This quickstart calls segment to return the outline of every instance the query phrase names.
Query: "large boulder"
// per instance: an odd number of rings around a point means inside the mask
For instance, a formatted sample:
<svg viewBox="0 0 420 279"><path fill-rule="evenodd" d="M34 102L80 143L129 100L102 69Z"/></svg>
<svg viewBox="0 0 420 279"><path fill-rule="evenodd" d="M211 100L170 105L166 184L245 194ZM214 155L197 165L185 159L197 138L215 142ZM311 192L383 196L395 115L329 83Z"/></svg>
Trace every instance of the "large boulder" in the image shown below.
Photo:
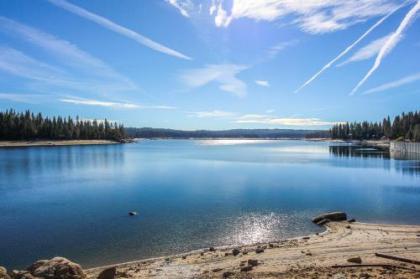
<svg viewBox="0 0 420 279"><path fill-rule="evenodd" d="M10 279L10 277L7 273L6 267L5 269L4 267L0 266L0 279Z"/></svg>
<svg viewBox="0 0 420 279"><path fill-rule="evenodd" d="M313 222L317 224L322 223L324 220L329 221L343 221L347 220L347 216L346 213L342 212L330 212L332 213L327 213L321 214L313 218L312 221Z"/></svg>
<svg viewBox="0 0 420 279"><path fill-rule="evenodd" d="M29 273L35 277L41 277L47 279L81 279L86 278L86 276L81 267L81 266L65 258L61 257L55 257L49 260L41 260L34 263L29 267L27 269Z"/></svg>

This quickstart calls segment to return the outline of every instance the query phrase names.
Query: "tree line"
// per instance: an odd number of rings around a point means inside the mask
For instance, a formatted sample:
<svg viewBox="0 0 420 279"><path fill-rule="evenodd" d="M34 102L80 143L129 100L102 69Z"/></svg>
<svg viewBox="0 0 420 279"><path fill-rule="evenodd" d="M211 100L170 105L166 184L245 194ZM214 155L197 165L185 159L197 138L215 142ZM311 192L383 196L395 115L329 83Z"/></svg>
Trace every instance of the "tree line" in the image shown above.
<svg viewBox="0 0 420 279"><path fill-rule="evenodd" d="M77 117L74 119L70 117L45 117L40 113L36 114L32 113L28 110L20 113L11 109L0 113L0 140L40 140L44 139L51 140L68 140L91 139L102 139L119 141L125 138L125 130L123 126L116 123L112 123L105 119L104 121L90 120L81 120Z"/></svg>
<svg viewBox="0 0 420 279"><path fill-rule="evenodd" d="M366 122L368 121L359 122L336 124L330 130L331 137L335 139L346 139L366 140L370 139L375 140L380 139L403 140L408 140L420 142L420 111L404 113L403 114L396 116L392 122L389 116L383 119L382 122Z"/></svg>

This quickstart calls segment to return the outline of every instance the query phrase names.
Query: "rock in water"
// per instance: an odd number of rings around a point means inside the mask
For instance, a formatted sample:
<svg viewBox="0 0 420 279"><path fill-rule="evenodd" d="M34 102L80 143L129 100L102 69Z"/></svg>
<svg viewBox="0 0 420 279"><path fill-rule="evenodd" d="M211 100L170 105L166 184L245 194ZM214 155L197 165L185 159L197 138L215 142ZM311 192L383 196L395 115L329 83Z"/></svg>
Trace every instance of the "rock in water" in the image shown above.
<svg viewBox="0 0 420 279"><path fill-rule="evenodd" d="M342 212L333 212L329 213L326 213L319 215L311 220L313 221L311 222L318 223L323 220L334 221L343 221L347 220L347 216L346 213Z"/></svg>
<svg viewBox="0 0 420 279"><path fill-rule="evenodd" d="M108 268L104 270L98 275L98 279L114 279L116 275L116 267L110 267L112 268Z"/></svg>
<svg viewBox="0 0 420 279"><path fill-rule="evenodd" d="M128 213L130 217L131 216L135 216L139 214L135 211L132 211Z"/></svg>
<svg viewBox="0 0 420 279"><path fill-rule="evenodd" d="M61 257L55 257L49 260L41 260L34 263L27 269L33 277L41 277L47 279L81 279L86 278L86 276L81 267L81 266L65 258Z"/></svg>

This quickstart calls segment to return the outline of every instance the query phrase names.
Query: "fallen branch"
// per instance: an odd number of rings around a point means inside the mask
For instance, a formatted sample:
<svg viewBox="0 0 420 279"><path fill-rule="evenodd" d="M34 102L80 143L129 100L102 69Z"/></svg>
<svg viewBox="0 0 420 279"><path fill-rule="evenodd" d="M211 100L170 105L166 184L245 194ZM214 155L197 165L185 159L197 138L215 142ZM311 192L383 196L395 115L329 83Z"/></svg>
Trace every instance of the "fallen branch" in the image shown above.
<svg viewBox="0 0 420 279"><path fill-rule="evenodd" d="M420 272L420 270L419 270L412 268L404 267L395 265L387 264L356 264L352 265L333 265L332 268L345 268L364 267L380 267L384 268L391 269L397 268L411 271L416 272Z"/></svg>
<svg viewBox="0 0 420 279"><path fill-rule="evenodd" d="M413 264L420 265L420 261L415 260L406 258L400 257L389 255L379 253L375 253L375 256L384 258L399 261Z"/></svg>

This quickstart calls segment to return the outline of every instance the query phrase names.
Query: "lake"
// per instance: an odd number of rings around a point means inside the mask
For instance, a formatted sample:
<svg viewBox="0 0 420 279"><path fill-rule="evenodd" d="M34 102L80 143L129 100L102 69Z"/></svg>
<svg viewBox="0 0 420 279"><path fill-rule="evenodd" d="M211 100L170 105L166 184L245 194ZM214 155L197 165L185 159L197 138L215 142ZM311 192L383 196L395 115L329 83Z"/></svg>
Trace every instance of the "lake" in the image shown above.
<svg viewBox="0 0 420 279"><path fill-rule="evenodd" d="M322 231L309 220L316 214L327 211L343 210L360 221L385 223L420 224L420 160L393 159L388 152L344 144L339 145L325 142L280 140L144 140L133 144L85 146L20 148L0 149L0 264L12 268L23 268L39 258L48 258L59 255L80 263L86 267L166 255L212 246L235 245L276 240ZM128 211L138 211L138 216L128 217Z"/></svg>

